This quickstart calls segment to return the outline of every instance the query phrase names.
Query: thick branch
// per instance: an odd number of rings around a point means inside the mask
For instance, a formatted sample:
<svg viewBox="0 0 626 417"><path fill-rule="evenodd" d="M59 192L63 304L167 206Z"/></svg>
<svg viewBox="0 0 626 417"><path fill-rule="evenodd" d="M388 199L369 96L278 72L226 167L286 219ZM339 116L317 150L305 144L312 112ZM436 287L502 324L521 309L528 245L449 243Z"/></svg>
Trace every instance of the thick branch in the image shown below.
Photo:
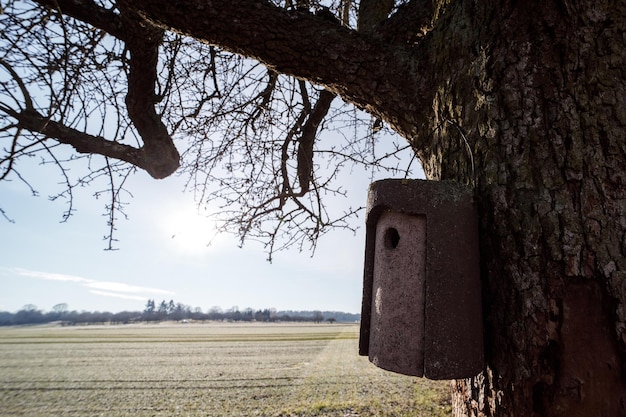
<svg viewBox="0 0 626 417"><path fill-rule="evenodd" d="M64 14L90 24L102 30L119 39L124 40L126 37L118 14L110 10L105 9L91 0L33 0L38 4L60 12Z"/></svg>
<svg viewBox="0 0 626 417"><path fill-rule="evenodd" d="M155 92L159 47L163 38L163 31L153 27L144 25L135 13L123 9L125 31L128 37L126 44L130 52L130 68L128 76L128 92L125 100L129 116L143 140L143 162L145 166L149 166L148 172L155 178L163 178L168 176L180 166L180 156L166 127L157 113L155 107L157 99Z"/></svg>
<svg viewBox="0 0 626 417"><path fill-rule="evenodd" d="M55 139L59 142L73 146L78 153L91 153L103 155L125 161L144 169L150 171L145 165L142 149L135 148L131 146L107 140L99 136L94 136L66 126L60 123L50 120L37 112L33 110L28 110L18 113L11 113L10 115L18 120L19 126L31 131L36 132Z"/></svg>
<svg viewBox="0 0 626 417"><path fill-rule="evenodd" d="M323 120L330 108L330 106L336 95L324 89L320 94L320 96L307 120L302 127L302 133L299 142L297 157L297 169L298 179L302 193L308 192L311 180L311 176L313 171L313 152L315 139L319 125Z"/></svg>
<svg viewBox="0 0 626 417"><path fill-rule="evenodd" d="M404 115L428 106L434 83L425 76L418 76L418 70L424 74L433 74L427 61L421 61L419 69L415 58L416 50L402 45L383 44L378 40L343 27L338 21L331 20L302 11L289 11L276 7L269 2L257 0L189 0L185 1L155 0L148 2L141 2L134 0L122 0L126 5L162 27L175 30L239 54L256 59L278 72L288 74L323 85L329 90L365 109L386 121L403 135L409 137L415 134L414 123L402 119L399 112L393 110L402 107Z"/></svg>
<svg viewBox="0 0 626 417"><path fill-rule="evenodd" d="M374 32L380 23L386 20L394 5L394 0L361 0L359 4L358 23L358 31L364 33Z"/></svg>
<svg viewBox="0 0 626 417"><path fill-rule="evenodd" d="M417 40L425 35L432 27L435 16L435 0L414 0L400 6L395 13L381 24L379 25L377 29L383 39L390 42L412 44Z"/></svg>

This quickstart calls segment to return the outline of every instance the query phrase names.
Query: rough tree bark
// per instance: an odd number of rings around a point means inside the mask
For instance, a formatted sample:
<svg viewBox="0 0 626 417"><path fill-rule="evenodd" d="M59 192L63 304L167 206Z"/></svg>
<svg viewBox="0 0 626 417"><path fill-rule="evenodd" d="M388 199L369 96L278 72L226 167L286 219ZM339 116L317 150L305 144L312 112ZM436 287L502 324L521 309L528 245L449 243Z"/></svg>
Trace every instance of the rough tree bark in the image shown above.
<svg viewBox="0 0 626 417"><path fill-rule="evenodd" d="M626 198L624 166L626 116L624 66L626 60L624 3L598 2L536 2L506 6L478 8L458 5L447 31L434 33L441 50L447 50L450 55L442 58L443 71L451 75L449 81L441 85L433 101L435 116L428 121L433 135L417 145L431 178L450 178L475 183L481 217L481 244L489 369L474 379L456 382L453 396L456 415L626 416L626 326L625 233ZM475 174L468 165L464 137L472 149ZM467 57L456 69L448 66L455 55Z"/></svg>
<svg viewBox="0 0 626 417"><path fill-rule="evenodd" d="M456 416L626 416L626 193L624 168L626 159L626 2L617 0L583 1L408 1L375 29L359 32L343 27L339 22L301 10L284 10L262 0L153 0L146 2L119 0L123 10L131 10L161 29L173 30L263 62L274 71L312 81L384 120L411 143L431 180L450 179L474 186L480 215L481 256L484 293L487 369L475 378L453 382L453 403Z"/></svg>

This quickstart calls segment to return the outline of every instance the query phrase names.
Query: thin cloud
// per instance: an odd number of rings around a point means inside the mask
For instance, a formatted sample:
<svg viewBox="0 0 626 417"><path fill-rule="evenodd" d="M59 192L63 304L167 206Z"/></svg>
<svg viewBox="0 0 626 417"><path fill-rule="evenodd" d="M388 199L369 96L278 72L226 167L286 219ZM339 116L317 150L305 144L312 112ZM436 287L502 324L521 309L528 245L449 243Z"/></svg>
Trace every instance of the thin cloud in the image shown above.
<svg viewBox="0 0 626 417"><path fill-rule="evenodd" d="M91 290L88 292L95 294L108 297L112 297L124 299L134 300L145 301L147 297L144 297L136 295L132 295L122 294L104 291L95 290Z"/></svg>
<svg viewBox="0 0 626 417"><path fill-rule="evenodd" d="M83 277L63 274L29 270L21 268L14 268L14 272L21 276L48 280L70 282L74 282L88 288L90 292L98 295L135 300L144 300L149 298L153 295L174 295L175 293L171 291L155 288L131 285L119 282L101 281Z"/></svg>
<svg viewBox="0 0 626 417"><path fill-rule="evenodd" d="M84 283L92 283L96 281L89 279L82 277L70 275L53 273L37 271L28 270L20 268L15 268L15 271L18 275L31 277L49 280L62 281L66 281Z"/></svg>
<svg viewBox="0 0 626 417"><path fill-rule="evenodd" d="M154 288L131 285L123 283L102 281L95 281L84 284L86 286L98 290L111 291L123 293L147 293L158 294L171 295L175 293L165 290Z"/></svg>

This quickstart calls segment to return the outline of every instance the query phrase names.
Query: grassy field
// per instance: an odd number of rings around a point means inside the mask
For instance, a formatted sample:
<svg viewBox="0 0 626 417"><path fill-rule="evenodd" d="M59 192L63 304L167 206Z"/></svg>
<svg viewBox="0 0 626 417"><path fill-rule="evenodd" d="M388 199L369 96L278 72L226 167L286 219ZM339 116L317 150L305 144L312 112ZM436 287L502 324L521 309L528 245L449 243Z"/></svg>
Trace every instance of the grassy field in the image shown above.
<svg viewBox="0 0 626 417"><path fill-rule="evenodd" d="M357 356L358 325L224 324L159 324L152 325L0 328L0 416L76 416L80 417L113 416L272 416L277 417L304 416L450 416L448 385L394 374L377 369L364 358Z"/></svg>

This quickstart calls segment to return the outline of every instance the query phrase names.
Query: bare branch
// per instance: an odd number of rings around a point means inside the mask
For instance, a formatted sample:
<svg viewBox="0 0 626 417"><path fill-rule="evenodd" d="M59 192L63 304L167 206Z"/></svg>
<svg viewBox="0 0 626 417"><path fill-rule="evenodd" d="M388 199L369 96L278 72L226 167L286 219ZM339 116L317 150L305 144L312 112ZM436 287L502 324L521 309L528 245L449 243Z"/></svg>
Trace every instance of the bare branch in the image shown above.
<svg viewBox="0 0 626 417"><path fill-rule="evenodd" d="M11 142L11 147L9 153L8 151L8 156L0 160L0 165L5 164L3 163L8 162L8 163L6 168L0 177L0 181L6 179L8 175L12 172L14 164L17 154L17 150L18 140L21 132L21 128L17 128L15 133Z"/></svg>
<svg viewBox="0 0 626 417"><path fill-rule="evenodd" d="M4 209L0 208L0 214L4 219L10 223L15 223L15 220L8 216L8 215Z"/></svg>
<svg viewBox="0 0 626 417"><path fill-rule="evenodd" d="M0 64L7 70L18 85L21 92L24 98L25 106L26 106L25 110L34 110L33 102L31 97L22 79L13 68L13 67L4 60L0 59ZM2 109L9 109L3 103L2 105Z"/></svg>
<svg viewBox="0 0 626 417"><path fill-rule="evenodd" d="M109 234L104 237L107 242L107 246L106 250L115 250L114 243L118 241L114 237L116 229L117 215L118 212L125 215L122 209L122 203L120 199L120 191L124 189L123 186L131 171L127 171L125 175L122 178L121 185L116 185L114 175L115 171L113 166L110 162L108 158L106 158L106 173L110 187L107 192L111 201L104 207L106 208L107 224L109 227Z"/></svg>
<svg viewBox="0 0 626 417"><path fill-rule="evenodd" d="M61 162L57 158L53 151L44 143L42 141L42 145L52 159L53 163L58 167L63 178L66 186L65 190L61 193L68 198L66 198L68 207L63 214L62 222L68 221L74 211L74 196L73 192L74 188L71 183L71 181L66 170ZM57 197L51 196L48 198L52 201L56 200Z"/></svg>
<svg viewBox="0 0 626 417"><path fill-rule="evenodd" d="M131 146L107 140L101 137L97 137L66 126L57 122L50 120L37 112L33 111L22 111L24 112L10 114L19 121L20 126L31 131L39 133L63 143L73 146L77 152L89 154L94 153L111 157L125 161L149 171L150 167L145 164L141 148L140 150Z"/></svg>
<svg viewBox="0 0 626 417"><path fill-rule="evenodd" d="M98 5L93 0L32 0L39 4L63 14L88 23L100 29L121 40L126 39L127 33L125 33L123 26L118 14L112 10L108 10Z"/></svg>
<svg viewBox="0 0 626 417"><path fill-rule="evenodd" d="M319 98L302 128L302 133L300 137L297 157L298 169L297 167L298 178L302 193L308 193L311 176L313 169L313 148L315 139L319 125L327 114L336 95L324 89L320 94Z"/></svg>

